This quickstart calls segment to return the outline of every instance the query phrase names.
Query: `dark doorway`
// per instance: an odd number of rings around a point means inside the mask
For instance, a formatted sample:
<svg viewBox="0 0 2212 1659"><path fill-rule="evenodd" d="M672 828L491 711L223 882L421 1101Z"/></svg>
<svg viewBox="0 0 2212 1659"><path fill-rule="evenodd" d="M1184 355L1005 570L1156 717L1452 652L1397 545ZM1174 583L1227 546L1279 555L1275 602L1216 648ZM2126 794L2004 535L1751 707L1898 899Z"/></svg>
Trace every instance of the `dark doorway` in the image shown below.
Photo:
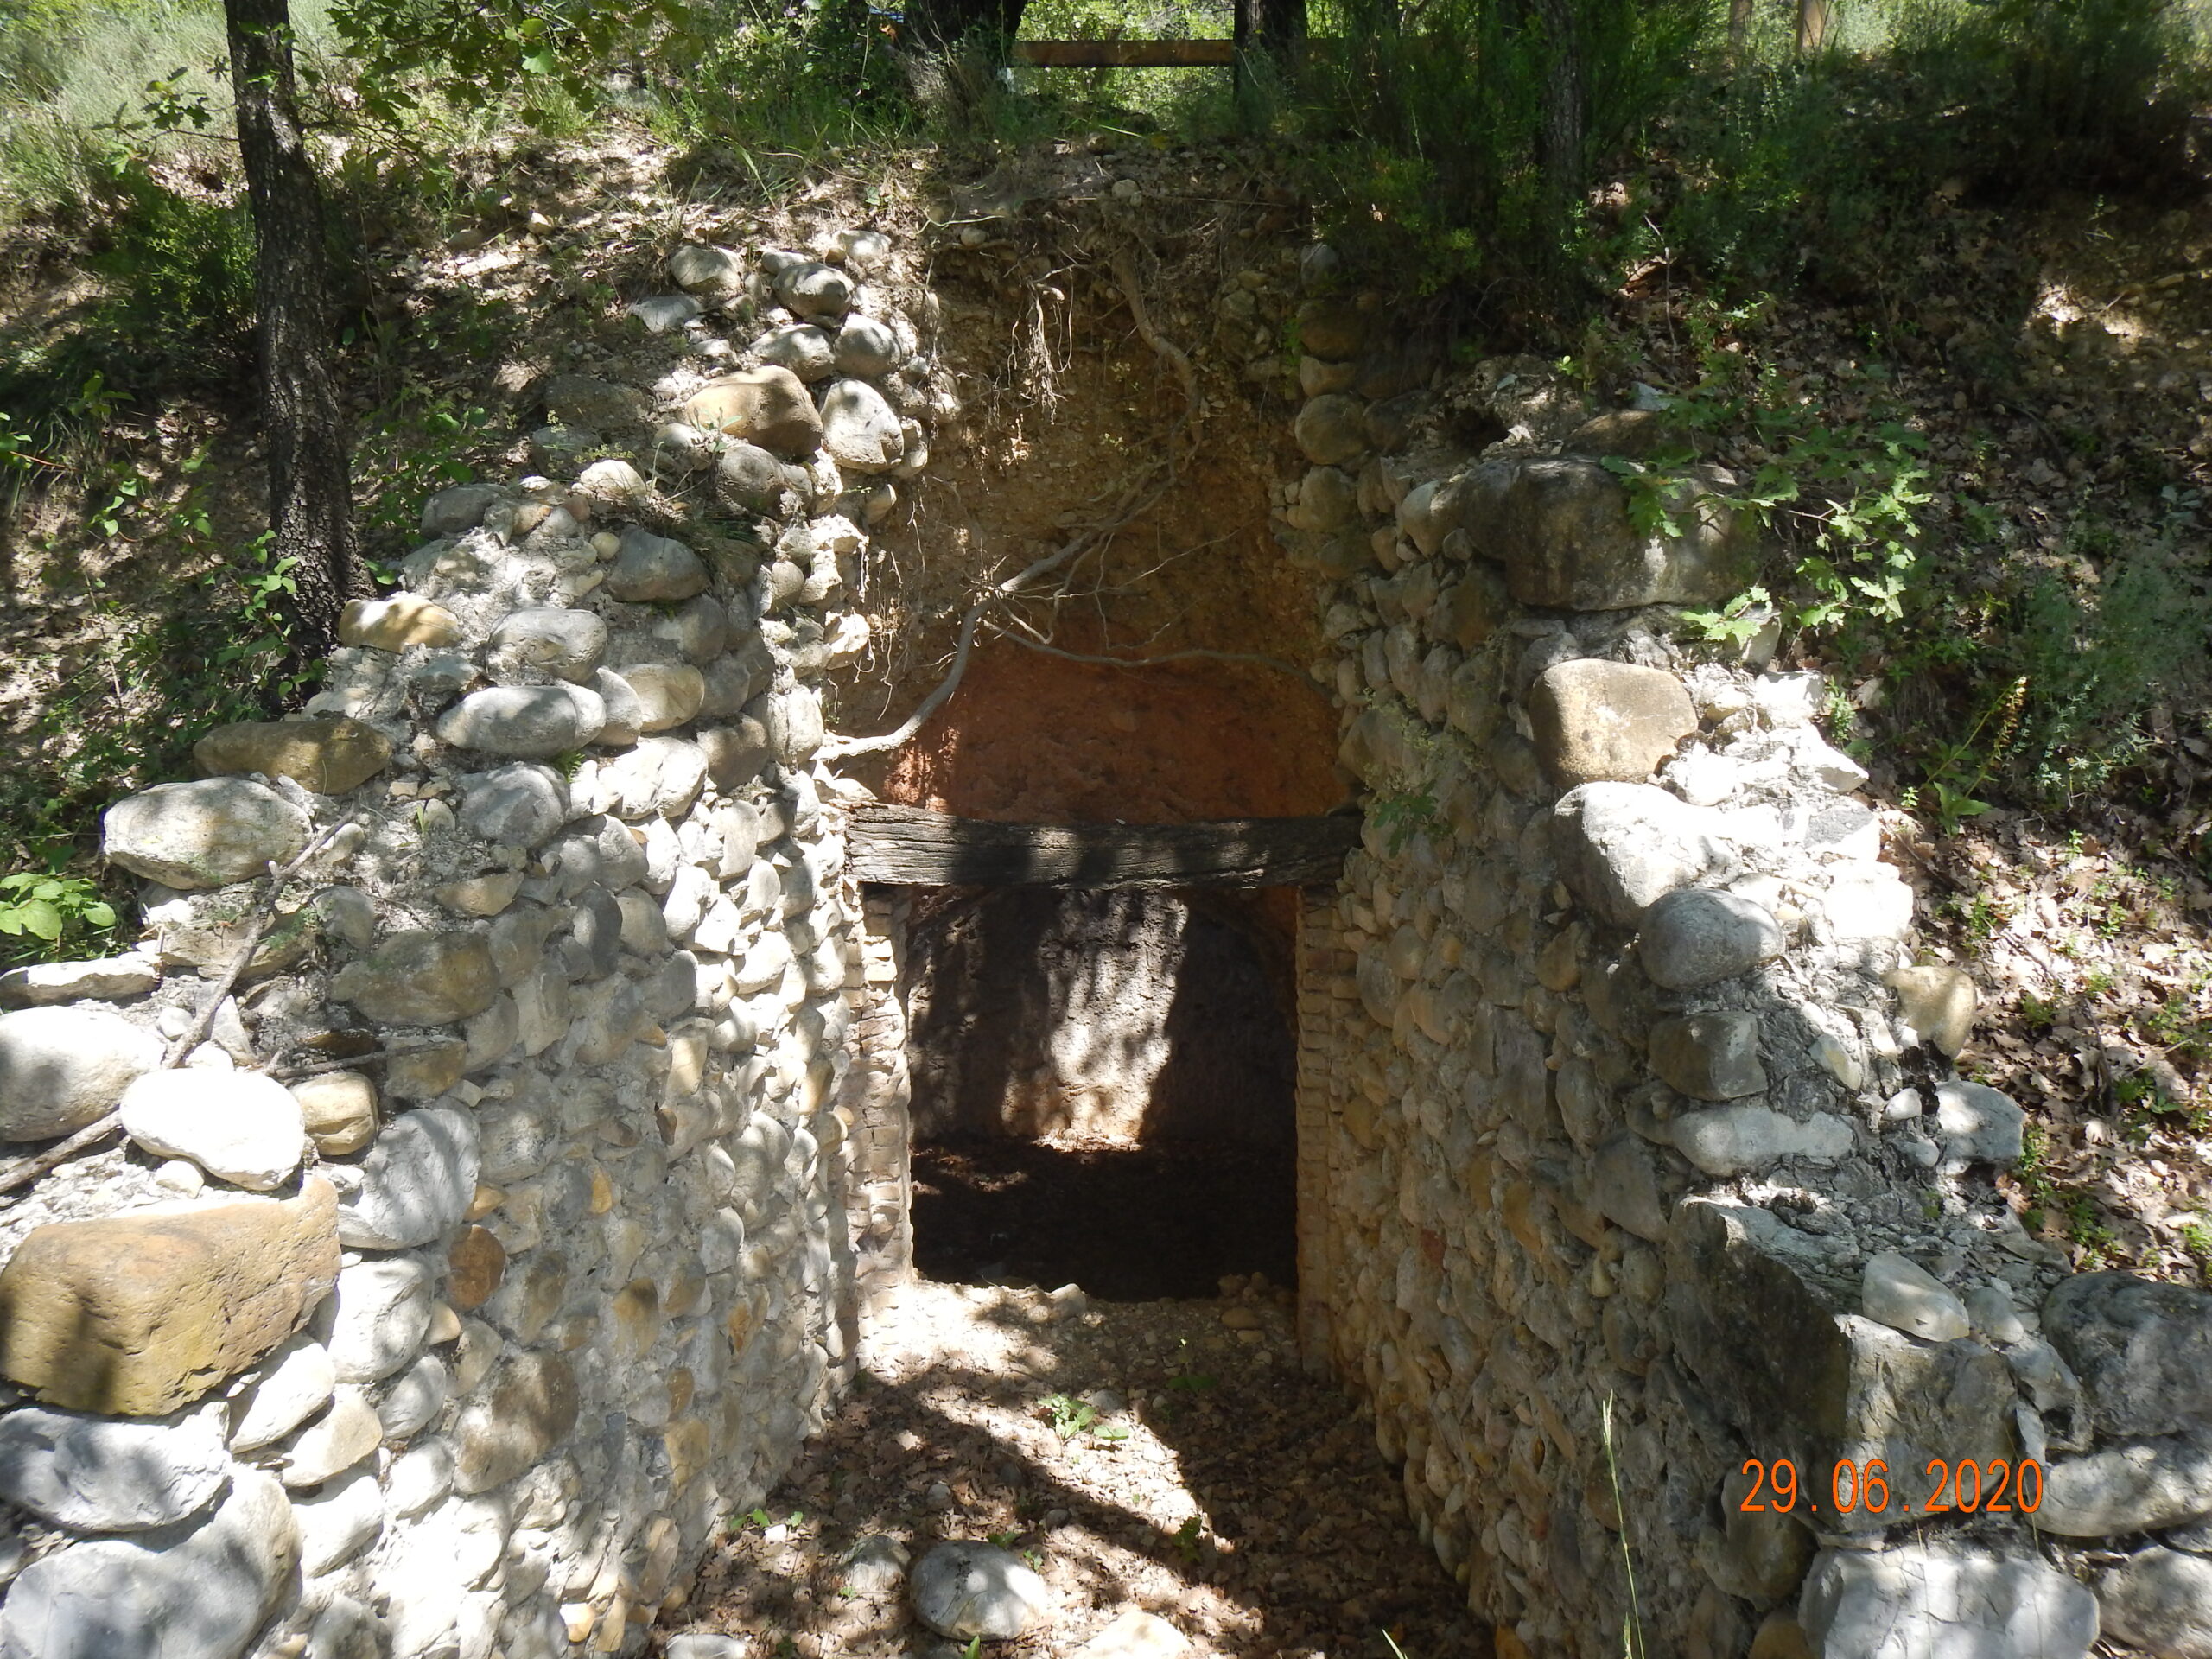
<svg viewBox="0 0 2212 1659"><path fill-rule="evenodd" d="M907 932L906 982L912 1088L915 1265L929 1278L969 1282L1074 1283L1109 1300L1213 1296L1221 1276L1259 1272L1287 1285L1295 1263L1294 1083L1288 956L1253 894L1007 888L938 893L917 906Z"/></svg>

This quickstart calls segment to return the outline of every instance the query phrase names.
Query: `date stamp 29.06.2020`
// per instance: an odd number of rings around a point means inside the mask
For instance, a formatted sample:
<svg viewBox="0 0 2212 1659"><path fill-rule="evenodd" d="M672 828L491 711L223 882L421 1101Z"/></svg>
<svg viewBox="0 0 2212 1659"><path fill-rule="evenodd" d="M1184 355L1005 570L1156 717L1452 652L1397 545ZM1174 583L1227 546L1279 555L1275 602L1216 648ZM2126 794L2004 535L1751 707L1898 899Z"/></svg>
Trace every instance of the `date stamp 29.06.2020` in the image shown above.
<svg viewBox="0 0 2212 1659"><path fill-rule="evenodd" d="M2016 1512L2032 1515L2042 1507L2044 1467L2034 1459L1987 1460L1929 1459L1921 1479L1909 1483L1922 1493L1916 1503L1900 1479L1894 1489L1887 1462L1876 1457L1858 1462L1839 1459L1830 1468L1825 1506L1815 1491L1801 1491L1797 1468L1790 1459L1745 1459L1740 1472L1751 1478L1751 1487L1737 1505L1744 1512L1793 1512L1802 1501L1809 1513L1896 1512L1921 1515Z"/></svg>

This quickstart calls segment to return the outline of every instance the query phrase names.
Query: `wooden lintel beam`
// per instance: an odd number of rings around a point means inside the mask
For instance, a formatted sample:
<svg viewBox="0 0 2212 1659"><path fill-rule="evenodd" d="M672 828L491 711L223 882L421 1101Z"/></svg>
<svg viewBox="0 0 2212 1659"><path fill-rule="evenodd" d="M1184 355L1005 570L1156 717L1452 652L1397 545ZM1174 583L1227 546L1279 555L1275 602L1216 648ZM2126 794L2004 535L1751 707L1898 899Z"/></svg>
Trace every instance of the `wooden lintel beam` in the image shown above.
<svg viewBox="0 0 2212 1659"><path fill-rule="evenodd" d="M1013 47L1013 62L1027 67L1093 68L1228 67L1234 64L1236 47L1232 40L1104 40L1016 41Z"/></svg>
<svg viewBox="0 0 2212 1659"><path fill-rule="evenodd" d="M1174 824L1023 824L968 819L909 806L866 803L849 808L849 855L854 873L862 882L924 886L1039 886L1078 887L1270 887L1334 882L1344 856L1358 841L1361 821L1356 815L1217 821Z"/></svg>

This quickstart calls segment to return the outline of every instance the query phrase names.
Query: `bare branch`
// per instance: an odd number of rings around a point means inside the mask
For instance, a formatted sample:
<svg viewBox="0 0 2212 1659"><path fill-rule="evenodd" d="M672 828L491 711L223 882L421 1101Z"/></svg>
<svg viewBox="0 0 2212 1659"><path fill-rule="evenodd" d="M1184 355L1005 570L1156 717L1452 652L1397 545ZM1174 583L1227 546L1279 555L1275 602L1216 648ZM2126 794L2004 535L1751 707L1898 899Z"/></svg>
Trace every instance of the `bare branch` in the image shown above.
<svg viewBox="0 0 2212 1659"><path fill-rule="evenodd" d="M820 752L832 758L883 752L900 747L911 739L957 689L968 664L976 629L982 617L982 605L971 606L963 620L956 652L946 677L899 728L890 733L867 738L827 737Z"/></svg>

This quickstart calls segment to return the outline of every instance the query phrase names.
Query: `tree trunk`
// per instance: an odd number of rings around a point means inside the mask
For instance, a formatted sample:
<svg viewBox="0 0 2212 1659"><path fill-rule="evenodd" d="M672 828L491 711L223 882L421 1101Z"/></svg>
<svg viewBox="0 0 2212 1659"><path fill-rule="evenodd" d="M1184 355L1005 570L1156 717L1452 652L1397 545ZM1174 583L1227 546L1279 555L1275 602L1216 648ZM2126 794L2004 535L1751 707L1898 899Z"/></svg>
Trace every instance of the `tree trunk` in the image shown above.
<svg viewBox="0 0 2212 1659"><path fill-rule="evenodd" d="M1727 60L1732 65L1741 64L1747 50L1749 29L1754 13L1753 0L1730 0L1727 29Z"/></svg>
<svg viewBox="0 0 2212 1659"><path fill-rule="evenodd" d="M1541 143L1541 158L1553 209L1563 215L1571 213L1582 191L1586 123L1582 56L1572 0L1535 0L1535 13L1551 48Z"/></svg>
<svg viewBox="0 0 2212 1659"><path fill-rule="evenodd" d="M339 611L360 582L352 527L348 448L333 365L322 198L299 121L287 0L225 0L239 143L256 233L257 334L270 490L272 565L290 556L296 588L294 647L303 655L317 654L334 643Z"/></svg>
<svg viewBox="0 0 2212 1659"><path fill-rule="evenodd" d="M941 52L958 48L979 34L989 39L1002 57L1018 33L1027 0L911 0L905 11L906 42L925 51Z"/></svg>
<svg viewBox="0 0 2212 1659"><path fill-rule="evenodd" d="M1830 19L1829 0L1800 0L1797 17L1796 46L1799 54L1809 54L1821 49L1823 46Z"/></svg>

